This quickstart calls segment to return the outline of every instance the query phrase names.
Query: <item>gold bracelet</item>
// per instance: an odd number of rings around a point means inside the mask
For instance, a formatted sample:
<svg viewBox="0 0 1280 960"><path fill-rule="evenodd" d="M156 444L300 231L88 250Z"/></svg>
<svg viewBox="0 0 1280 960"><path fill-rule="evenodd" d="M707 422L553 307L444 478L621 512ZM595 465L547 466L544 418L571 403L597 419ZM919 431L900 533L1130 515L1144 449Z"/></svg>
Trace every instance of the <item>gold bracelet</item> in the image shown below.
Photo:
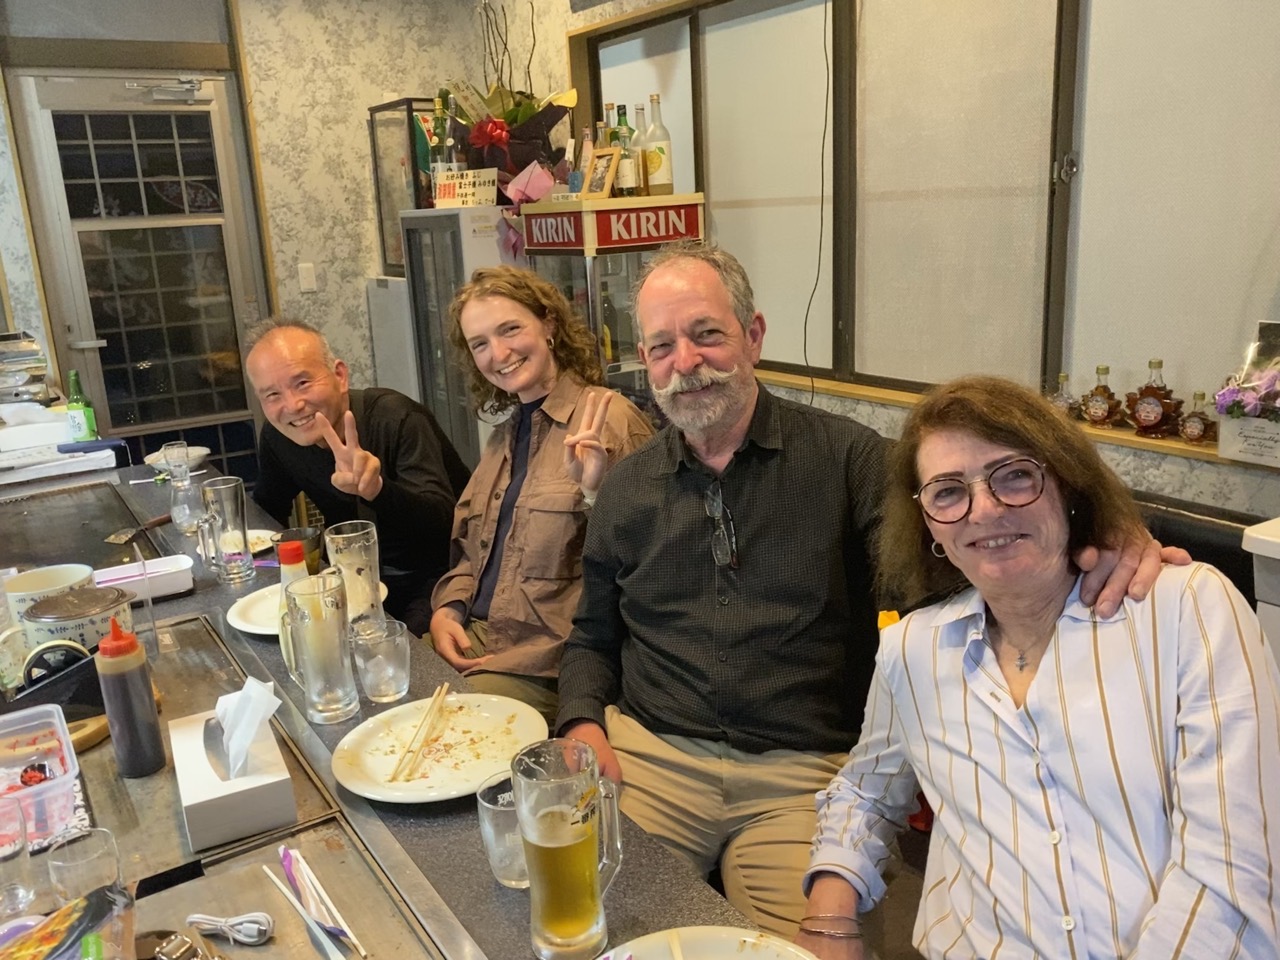
<svg viewBox="0 0 1280 960"><path fill-rule="evenodd" d="M811 920L827 920L831 919L844 920L856 923L860 923L860 919L855 916L849 916L838 914L820 914L816 915L810 915L802 917L801 923Z"/></svg>
<svg viewBox="0 0 1280 960"><path fill-rule="evenodd" d="M799 928L800 932L815 935L841 939L862 939L864 935L859 931L837 931L807 927L802 923Z"/></svg>

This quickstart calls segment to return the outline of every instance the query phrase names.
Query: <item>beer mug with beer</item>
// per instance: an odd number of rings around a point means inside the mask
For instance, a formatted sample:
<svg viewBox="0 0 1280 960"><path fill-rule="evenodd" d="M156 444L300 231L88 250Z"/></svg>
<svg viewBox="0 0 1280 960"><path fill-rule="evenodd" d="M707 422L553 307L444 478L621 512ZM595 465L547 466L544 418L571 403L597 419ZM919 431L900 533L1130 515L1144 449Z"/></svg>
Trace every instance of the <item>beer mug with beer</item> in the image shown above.
<svg viewBox="0 0 1280 960"><path fill-rule="evenodd" d="M608 937L602 899L620 866L622 854L615 783L598 775L596 754L588 744L568 739L549 739L524 748L512 761L513 782L518 819L526 856L530 884L532 942L535 954L543 960L589 960L604 950Z"/></svg>

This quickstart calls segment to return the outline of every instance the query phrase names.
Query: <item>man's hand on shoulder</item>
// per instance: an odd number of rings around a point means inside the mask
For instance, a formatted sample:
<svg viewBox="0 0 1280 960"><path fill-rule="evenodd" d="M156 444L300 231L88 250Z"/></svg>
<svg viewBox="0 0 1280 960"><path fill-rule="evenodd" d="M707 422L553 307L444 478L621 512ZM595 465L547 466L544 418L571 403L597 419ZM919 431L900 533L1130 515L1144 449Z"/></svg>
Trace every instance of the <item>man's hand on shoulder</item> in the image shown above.
<svg viewBox="0 0 1280 960"><path fill-rule="evenodd" d="M356 495L368 501L374 500L382 491L383 483L380 459L360 446L354 414L348 410L343 417L344 439L339 437L323 414L317 413L328 446L335 458L335 468L331 480L334 487L345 493Z"/></svg>
<svg viewBox="0 0 1280 960"><path fill-rule="evenodd" d="M624 781L619 762L609 742L605 730L593 720L579 720L568 726L563 733L564 737L577 740L588 744L595 750L600 774L620 784Z"/></svg>
<svg viewBox="0 0 1280 960"><path fill-rule="evenodd" d="M1095 606L1099 617L1111 617L1119 608L1126 595L1136 601L1144 600L1159 574L1162 564L1187 565L1193 561L1187 551L1174 547L1164 547L1144 529L1128 536L1121 544L1107 548L1085 547L1072 558L1085 575L1080 592L1082 602Z"/></svg>

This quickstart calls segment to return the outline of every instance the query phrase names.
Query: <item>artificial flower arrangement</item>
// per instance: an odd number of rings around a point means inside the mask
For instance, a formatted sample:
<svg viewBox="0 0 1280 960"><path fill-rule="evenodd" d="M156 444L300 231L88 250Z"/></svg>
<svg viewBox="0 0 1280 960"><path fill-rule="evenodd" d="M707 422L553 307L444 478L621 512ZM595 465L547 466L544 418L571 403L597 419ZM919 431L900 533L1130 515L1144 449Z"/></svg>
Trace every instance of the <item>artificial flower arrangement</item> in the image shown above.
<svg viewBox="0 0 1280 960"><path fill-rule="evenodd" d="M1257 355L1260 344L1255 343L1250 346L1244 363L1240 370L1228 378L1226 385L1215 394L1215 405L1219 414L1235 419L1242 418L1260 418L1280 423L1280 358L1274 358L1266 362L1259 362Z"/></svg>

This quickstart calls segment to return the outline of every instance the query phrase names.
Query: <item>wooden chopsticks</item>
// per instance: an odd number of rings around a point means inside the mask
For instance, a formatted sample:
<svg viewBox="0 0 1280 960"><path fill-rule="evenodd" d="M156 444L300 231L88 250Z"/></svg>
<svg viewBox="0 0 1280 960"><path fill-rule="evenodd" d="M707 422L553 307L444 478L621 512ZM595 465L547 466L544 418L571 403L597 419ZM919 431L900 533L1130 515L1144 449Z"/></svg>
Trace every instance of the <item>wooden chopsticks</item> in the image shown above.
<svg viewBox="0 0 1280 960"><path fill-rule="evenodd" d="M443 714L443 708L449 689L449 683L444 683L439 686L433 694L410 741L398 761L390 779L394 782L403 779L410 779L415 775L422 756L422 749L434 733L439 720Z"/></svg>

